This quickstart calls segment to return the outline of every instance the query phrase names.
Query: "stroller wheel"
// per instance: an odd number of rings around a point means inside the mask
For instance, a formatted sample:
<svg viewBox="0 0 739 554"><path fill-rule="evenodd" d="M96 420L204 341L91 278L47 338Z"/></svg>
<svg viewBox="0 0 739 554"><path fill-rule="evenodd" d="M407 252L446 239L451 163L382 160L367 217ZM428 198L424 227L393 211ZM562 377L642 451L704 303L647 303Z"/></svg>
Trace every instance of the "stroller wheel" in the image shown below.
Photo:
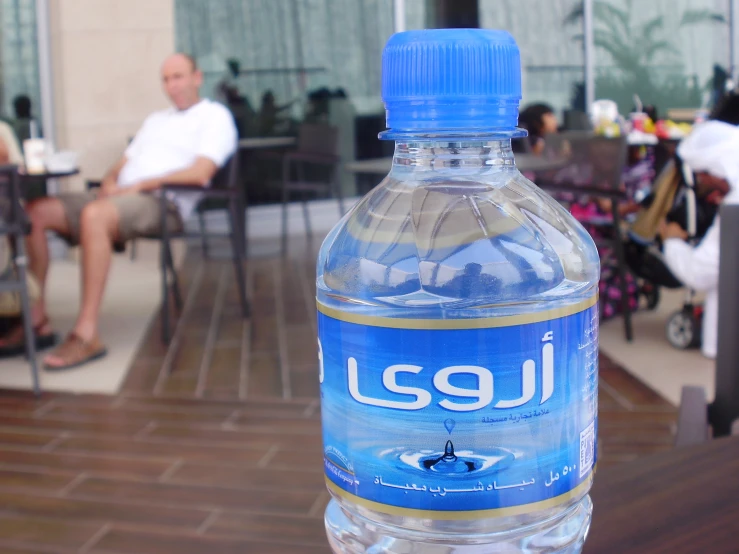
<svg viewBox="0 0 739 554"><path fill-rule="evenodd" d="M666 335L668 340L673 347L680 349L685 349L697 347L700 343L700 323L694 314L692 306L674 313L668 320L666 326Z"/></svg>

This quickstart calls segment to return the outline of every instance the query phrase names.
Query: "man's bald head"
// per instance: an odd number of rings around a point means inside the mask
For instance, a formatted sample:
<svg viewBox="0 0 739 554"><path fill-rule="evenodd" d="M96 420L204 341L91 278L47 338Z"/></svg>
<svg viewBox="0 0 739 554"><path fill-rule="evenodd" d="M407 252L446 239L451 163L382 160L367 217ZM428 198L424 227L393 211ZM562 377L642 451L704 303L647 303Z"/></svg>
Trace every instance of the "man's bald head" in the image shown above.
<svg viewBox="0 0 739 554"><path fill-rule="evenodd" d="M199 89L202 83L202 73L197 67L196 61L192 56L182 53L175 53L166 58L162 65L161 73L164 90L171 101L178 109L183 110L187 109L199 101Z"/></svg>
<svg viewBox="0 0 739 554"><path fill-rule="evenodd" d="M180 64L184 63L189 65L191 71L194 72L198 70L197 63L194 57L185 53L179 52L171 55L166 58L163 63L162 67L168 64Z"/></svg>

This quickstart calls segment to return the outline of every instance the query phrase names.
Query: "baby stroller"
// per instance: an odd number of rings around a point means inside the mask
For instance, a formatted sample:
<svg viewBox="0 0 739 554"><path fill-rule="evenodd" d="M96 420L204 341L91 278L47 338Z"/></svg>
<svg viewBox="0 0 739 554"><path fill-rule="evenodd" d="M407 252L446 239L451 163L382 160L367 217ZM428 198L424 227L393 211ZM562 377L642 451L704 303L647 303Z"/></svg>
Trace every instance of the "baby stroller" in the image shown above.
<svg viewBox="0 0 739 554"><path fill-rule="evenodd" d="M629 232L625 247L626 260L630 269L641 281L640 289L646 298L649 309L655 309L659 302L659 291L661 287L671 289L682 288L683 284L674 276L664 261L661 250L661 244L657 236L657 230L662 219L680 224L687 233L692 244L700 242L715 218L717 207L698 198L695 193L693 172L676 157L668 163L656 180L653 190L641 203L642 208ZM672 346L681 349L700 347L703 306L695 303L695 292L688 289L682 308L671 315L666 324L666 336Z"/></svg>

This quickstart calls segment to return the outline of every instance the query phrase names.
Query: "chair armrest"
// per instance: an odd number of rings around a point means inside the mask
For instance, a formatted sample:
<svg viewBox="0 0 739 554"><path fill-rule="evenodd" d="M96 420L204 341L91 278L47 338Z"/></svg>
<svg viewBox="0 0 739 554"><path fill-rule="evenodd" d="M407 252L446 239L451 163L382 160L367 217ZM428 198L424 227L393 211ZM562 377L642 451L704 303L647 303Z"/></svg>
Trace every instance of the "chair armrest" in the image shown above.
<svg viewBox="0 0 739 554"><path fill-rule="evenodd" d="M173 184L163 184L161 190L168 192L196 192L202 195L203 198L228 198L237 195L238 191L234 189L223 189L221 188L215 189L207 187L200 187L191 185ZM166 195L160 195L162 199Z"/></svg>
<svg viewBox="0 0 739 554"><path fill-rule="evenodd" d="M681 401L680 403L675 446L684 446L700 444L706 442L709 438L709 431L707 405L706 397L704 389L698 386L683 386L681 393Z"/></svg>
<svg viewBox="0 0 739 554"><path fill-rule="evenodd" d="M175 192L200 192L209 191L208 187L195 185L189 185L173 183L166 183L161 185L161 189L166 191Z"/></svg>
<svg viewBox="0 0 739 554"><path fill-rule="evenodd" d="M566 192L586 196L591 196L603 198L609 198L618 201L627 199L627 194L623 191L599 187L595 187L587 185L582 186L564 183L555 183L544 180L537 180L536 185L543 190L555 192Z"/></svg>

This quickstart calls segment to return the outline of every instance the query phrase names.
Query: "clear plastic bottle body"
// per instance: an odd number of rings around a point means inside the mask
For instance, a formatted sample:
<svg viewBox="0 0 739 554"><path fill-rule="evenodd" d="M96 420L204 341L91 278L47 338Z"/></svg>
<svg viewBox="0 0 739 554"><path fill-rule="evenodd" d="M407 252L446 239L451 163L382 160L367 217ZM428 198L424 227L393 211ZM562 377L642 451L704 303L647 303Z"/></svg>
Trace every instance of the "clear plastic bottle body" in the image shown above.
<svg viewBox="0 0 739 554"><path fill-rule="evenodd" d="M391 173L339 222L324 241L317 263L317 300L324 306L360 315L431 320L494 318L543 312L580 303L595 296L600 269L597 249L587 232L556 202L517 172L508 137L483 138L433 137L418 135L398 140ZM510 516L463 520L391 515L358 504L335 494L325 514L328 536L335 553L431 553L436 554L580 552L589 525L592 506L587 495L592 475L579 494L558 505ZM597 395L592 406L597 410Z"/></svg>

